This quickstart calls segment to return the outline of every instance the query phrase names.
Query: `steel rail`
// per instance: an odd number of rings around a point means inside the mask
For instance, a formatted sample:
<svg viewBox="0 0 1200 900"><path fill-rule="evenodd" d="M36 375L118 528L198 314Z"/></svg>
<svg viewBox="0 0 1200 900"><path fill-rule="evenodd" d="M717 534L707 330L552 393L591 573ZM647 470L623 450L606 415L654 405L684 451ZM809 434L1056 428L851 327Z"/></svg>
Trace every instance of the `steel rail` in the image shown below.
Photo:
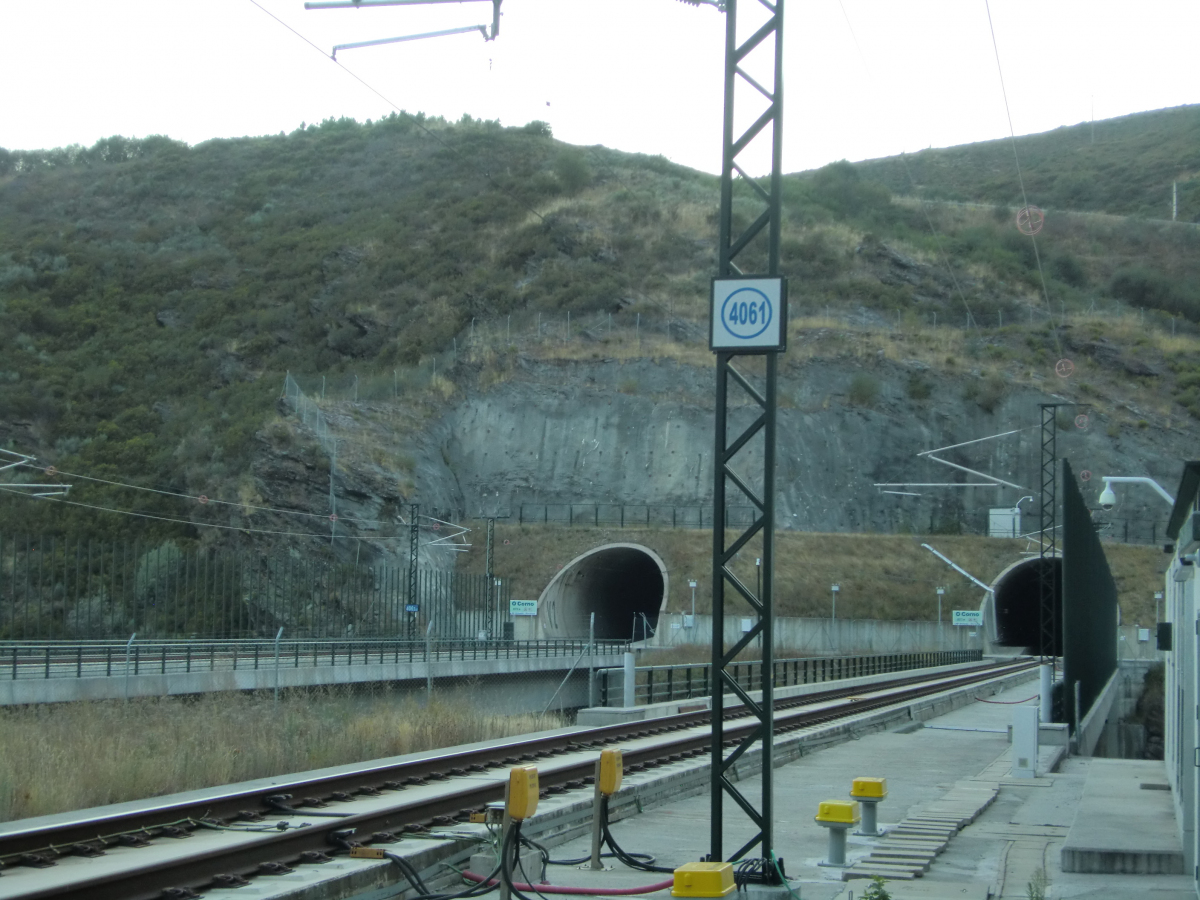
<svg viewBox="0 0 1200 900"><path fill-rule="evenodd" d="M582 787L593 779L594 755L579 753L605 744L668 735L657 742L624 749L627 770L637 771L708 752L710 744L709 714L705 711L525 740L398 764L366 767L349 773L273 784L217 797L112 816L96 816L0 837L0 859L21 866L23 854L45 853L50 847L69 855L76 845L108 845L101 835L139 832L148 838L165 836L161 829L184 820L235 821L266 814L302 820L313 805L288 815L271 810L265 798L278 793L330 794L335 786L344 800L366 800L380 791L539 760L541 786L551 794ZM22 900L50 897L84 897L102 900L153 900L169 888L213 886L214 874L262 875L261 865L305 863L305 854L333 852L332 832L353 828L358 835L423 830L430 825L446 825L503 797L504 779L498 776L489 784L465 781L460 788L449 784L434 797L397 796L383 808L325 819L288 831L255 834L254 840L235 847L204 851L74 883L20 894ZM1013 673L1036 664L1031 660L1012 665L989 665L955 673L897 679L873 685L827 691L796 698L776 716L777 732L794 731ZM737 709L728 708L725 745L732 746L757 725L757 720L739 720ZM565 753L577 755L556 761L549 758Z"/></svg>
<svg viewBox="0 0 1200 900"><path fill-rule="evenodd" d="M364 789L395 789L388 786L477 772L499 765L511 765L581 748L585 745L635 739L709 723L710 711L697 711L537 738L519 738L478 748L447 753L431 751L428 757L381 765L367 765L349 772L314 778L280 778L269 787L250 788L195 800L151 805L120 813L101 813L0 836L0 872L6 859L22 854L94 841L98 835L157 828L185 819L219 818L233 819L247 813L271 812L265 798L282 793L326 799L336 792L352 795ZM775 702L778 710L822 703L865 692L862 686L848 687L843 685ZM879 683L870 690L917 684L946 676L945 672L934 675L909 675ZM742 706L730 704L723 713L726 721L741 716ZM987 663L962 672L992 671L996 665Z"/></svg>

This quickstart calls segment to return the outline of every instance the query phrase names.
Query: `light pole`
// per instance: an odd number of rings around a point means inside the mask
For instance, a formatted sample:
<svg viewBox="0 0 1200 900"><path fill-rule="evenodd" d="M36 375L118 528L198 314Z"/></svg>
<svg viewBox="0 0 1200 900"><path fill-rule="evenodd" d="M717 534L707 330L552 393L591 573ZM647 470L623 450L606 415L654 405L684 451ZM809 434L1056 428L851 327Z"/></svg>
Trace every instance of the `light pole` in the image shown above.
<svg viewBox="0 0 1200 900"><path fill-rule="evenodd" d="M840 590L840 584L834 582L831 586L831 624L836 621L836 600L838 593Z"/></svg>
<svg viewBox="0 0 1200 900"><path fill-rule="evenodd" d="M1156 624L1161 621L1160 606L1164 596L1162 591L1156 591L1154 595L1156 606Z"/></svg>
<svg viewBox="0 0 1200 900"><path fill-rule="evenodd" d="M756 597L761 598L761 558L756 558L755 562L756 570Z"/></svg>
<svg viewBox="0 0 1200 900"><path fill-rule="evenodd" d="M695 591L698 583L694 580L690 580L688 583L691 590L691 618L690 627L694 627L695 621Z"/></svg>
<svg viewBox="0 0 1200 900"><path fill-rule="evenodd" d="M945 588L940 586L936 588L937 598L937 610L938 632L938 637L939 649L944 649L942 614L942 599L945 592Z"/></svg>

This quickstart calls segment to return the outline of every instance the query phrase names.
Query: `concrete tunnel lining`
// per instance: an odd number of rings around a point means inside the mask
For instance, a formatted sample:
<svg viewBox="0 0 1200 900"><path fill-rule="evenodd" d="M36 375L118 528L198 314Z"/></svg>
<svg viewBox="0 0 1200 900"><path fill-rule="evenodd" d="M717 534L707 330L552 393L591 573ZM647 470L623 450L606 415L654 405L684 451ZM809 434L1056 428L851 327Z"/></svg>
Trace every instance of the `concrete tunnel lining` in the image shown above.
<svg viewBox="0 0 1200 900"><path fill-rule="evenodd" d="M669 580L665 563L655 552L642 545L618 543L597 547L573 559L558 572L540 595L538 607L539 626L546 638L584 638L588 636L590 615L595 612L595 635L597 639L628 639L633 632L634 621L644 614L652 627L656 629L659 614L665 611Z"/></svg>
<svg viewBox="0 0 1200 900"><path fill-rule="evenodd" d="M1037 654L1041 639L1041 602L1040 573L1043 563L1039 556L1010 564L992 583L994 593L991 599L994 611L995 643L1000 646L1025 649ZM1060 604L1062 595L1062 572L1061 557L1053 557L1045 563L1053 567ZM1061 608L1056 620L1056 629L1054 655L1062 655L1062 617Z"/></svg>

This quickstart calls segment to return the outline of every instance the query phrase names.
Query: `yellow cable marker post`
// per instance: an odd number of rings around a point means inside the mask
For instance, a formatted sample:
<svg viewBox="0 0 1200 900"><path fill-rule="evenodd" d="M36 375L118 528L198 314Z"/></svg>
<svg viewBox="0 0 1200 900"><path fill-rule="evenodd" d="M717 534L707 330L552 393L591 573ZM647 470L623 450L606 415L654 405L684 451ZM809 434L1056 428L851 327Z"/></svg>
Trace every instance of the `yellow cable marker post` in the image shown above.
<svg viewBox="0 0 1200 900"><path fill-rule="evenodd" d="M623 774L623 752L618 749L607 749L602 751L596 762L595 770L593 802L592 836L590 860L590 868L594 870L604 869L601 859L602 839L602 803L609 797L618 791L621 785Z"/></svg>
<svg viewBox="0 0 1200 900"><path fill-rule="evenodd" d="M610 796L616 793L620 788L623 776L623 752L619 749L606 749L601 752L600 761L600 772L598 783L600 793L606 796Z"/></svg>
<svg viewBox="0 0 1200 900"><path fill-rule="evenodd" d="M509 786L507 801L507 812L512 819L520 821L530 817L536 812L539 796L538 769L533 766L517 766L510 769Z"/></svg>
<svg viewBox="0 0 1200 900"><path fill-rule="evenodd" d="M735 891L735 884L732 864L728 862L688 862L675 869L672 893L674 897L709 898L725 897Z"/></svg>
<svg viewBox="0 0 1200 900"><path fill-rule="evenodd" d="M861 826L856 833L863 836L877 836L881 833L878 828L877 819L877 804L885 799L888 795L886 778L874 777L858 777L853 780L850 795L853 799L860 801L862 805L862 817Z"/></svg>
<svg viewBox="0 0 1200 900"><path fill-rule="evenodd" d="M846 830L862 821L859 801L829 800L820 802L815 820L820 825L829 829L829 846L827 859L819 863L820 866L845 867L846 841Z"/></svg>

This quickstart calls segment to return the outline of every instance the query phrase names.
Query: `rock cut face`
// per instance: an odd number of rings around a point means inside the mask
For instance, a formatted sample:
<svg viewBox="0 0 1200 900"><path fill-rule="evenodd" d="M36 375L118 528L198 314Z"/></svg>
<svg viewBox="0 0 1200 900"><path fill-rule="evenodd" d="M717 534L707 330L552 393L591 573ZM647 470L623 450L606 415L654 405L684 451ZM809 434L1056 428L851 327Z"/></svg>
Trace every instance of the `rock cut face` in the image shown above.
<svg viewBox="0 0 1200 900"><path fill-rule="evenodd" d="M649 548L633 544L609 544L594 549L578 557L563 567L542 593L539 603L539 616L542 632L546 638L588 638L590 616L595 613L595 638L600 639L627 639L634 635L641 640L644 625L642 615L651 629L655 629L667 595L668 579L664 562Z"/></svg>

